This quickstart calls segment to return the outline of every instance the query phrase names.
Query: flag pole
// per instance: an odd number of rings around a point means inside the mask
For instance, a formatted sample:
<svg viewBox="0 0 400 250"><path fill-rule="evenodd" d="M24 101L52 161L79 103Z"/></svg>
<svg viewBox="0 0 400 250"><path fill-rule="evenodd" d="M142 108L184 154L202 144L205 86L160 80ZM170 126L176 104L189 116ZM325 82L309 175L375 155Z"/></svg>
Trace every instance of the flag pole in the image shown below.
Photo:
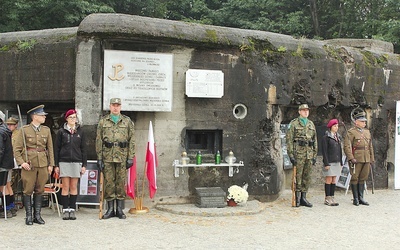
<svg viewBox="0 0 400 250"><path fill-rule="evenodd" d="M136 183L137 191L138 195L137 196L136 195L134 200L135 208L131 208L129 211L129 213L134 214L141 214L149 212L149 208L143 206L144 194L144 185L147 166L147 162L146 160L144 171L143 181L142 188L142 193L143 194L139 195L139 186L137 177L136 179Z"/></svg>
<svg viewBox="0 0 400 250"><path fill-rule="evenodd" d="M141 197L143 201L144 197L144 193L145 183L145 178L143 178L142 187L142 197ZM145 177L147 170L147 160L145 163L144 174Z"/></svg>

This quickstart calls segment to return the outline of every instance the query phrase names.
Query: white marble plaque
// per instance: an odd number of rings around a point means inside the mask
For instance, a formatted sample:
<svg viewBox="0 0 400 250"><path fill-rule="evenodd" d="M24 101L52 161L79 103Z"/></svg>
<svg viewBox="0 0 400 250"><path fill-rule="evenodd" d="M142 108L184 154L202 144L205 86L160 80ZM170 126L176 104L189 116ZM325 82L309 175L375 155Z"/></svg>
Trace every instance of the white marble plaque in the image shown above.
<svg viewBox="0 0 400 250"><path fill-rule="evenodd" d="M224 93L224 73L219 70L209 70L189 69L186 73L186 95L189 97L212 98L221 98Z"/></svg>
<svg viewBox="0 0 400 250"><path fill-rule="evenodd" d="M160 111L168 112L172 111L173 63L173 54L140 52L115 50L104 50L104 77L103 106L103 110L109 110L109 102L111 98L121 98L122 102L122 110L129 111Z"/></svg>

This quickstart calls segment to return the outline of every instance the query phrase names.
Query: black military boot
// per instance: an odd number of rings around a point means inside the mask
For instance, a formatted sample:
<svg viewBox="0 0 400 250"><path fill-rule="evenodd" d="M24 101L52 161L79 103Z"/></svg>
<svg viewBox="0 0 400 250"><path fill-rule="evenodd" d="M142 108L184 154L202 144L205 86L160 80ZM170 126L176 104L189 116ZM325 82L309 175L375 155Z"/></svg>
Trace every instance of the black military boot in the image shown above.
<svg viewBox="0 0 400 250"><path fill-rule="evenodd" d="M39 224L44 225L45 223L45 222L41 217L42 199L43 199L42 195L34 195L34 217L33 222Z"/></svg>
<svg viewBox="0 0 400 250"><path fill-rule="evenodd" d="M313 205L309 202L307 201L306 196L306 192L301 192L301 194L300 205L303 206L310 207L310 209Z"/></svg>
<svg viewBox="0 0 400 250"><path fill-rule="evenodd" d="M300 205L301 196L301 192L300 191L296 191L295 193L296 203L296 207L299 207Z"/></svg>
<svg viewBox="0 0 400 250"><path fill-rule="evenodd" d="M114 200L110 200L112 201L107 201L107 204L108 208L106 212L102 217L102 219L108 219L114 217L115 217L114 206Z"/></svg>
<svg viewBox="0 0 400 250"><path fill-rule="evenodd" d="M26 216L25 221L26 225L33 225L32 208L31 196L29 195L24 195L23 198L24 205L26 213Z"/></svg>
<svg viewBox="0 0 400 250"><path fill-rule="evenodd" d="M124 200L117 200L116 216L120 219L126 219L126 215L123 212L123 204Z"/></svg>
<svg viewBox="0 0 400 250"><path fill-rule="evenodd" d="M357 186L359 185L355 184L351 184L351 187L353 195L353 205L358 206L359 206L358 193L358 188Z"/></svg>
<svg viewBox="0 0 400 250"><path fill-rule="evenodd" d="M369 203L363 199L364 189L365 191L365 185L363 184L358 183L358 194L359 204L369 206Z"/></svg>

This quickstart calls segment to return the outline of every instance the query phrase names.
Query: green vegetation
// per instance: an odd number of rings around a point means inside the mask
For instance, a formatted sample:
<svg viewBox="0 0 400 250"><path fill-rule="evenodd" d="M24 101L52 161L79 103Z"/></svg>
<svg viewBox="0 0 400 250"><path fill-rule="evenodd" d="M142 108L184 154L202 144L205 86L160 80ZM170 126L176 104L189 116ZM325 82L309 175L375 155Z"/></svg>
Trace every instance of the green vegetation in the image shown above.
<svg viewBox="0 0 400 250"><path fill-rule="evenodd" d="M31 39L27 40L19 40L16 42L5 45L1 47L0 46L0 51L6 52L12 50L19 51L17 52L22 52L31 51L37 43L38 42L34 39Z"/></svg>
<svg viewBox="0 0 400 250"><path fill-rule="evenodd" d="M35 39L32 39L28 40L22 40L24 41L18 40L18 42L16 44L17 50L23 52L27 51L31 51L32 50L34 46L37 42Z"/></svg>
<svg viewBox="0 0 400 250"><path fill-rule="evenodd" d="M383 67L384 66L388 63L388 55L384 55L378 56L374 55L372 52L364 50L361 50L361 52L363 56L363 60L368 67L377 66Z"/></svg>
<svg viewBox="0 0 400 250"><path fill-rule="evenodd" d="M357 38L363 39L372 38L394 43L396 53L400 53L400 0L371 0L367 1L351 0L330 1L322 0L311 0L307 1L297 0L144 0L140 1L132 0L72 0L68 1L30 0L1 0L0 5L2 12L0 16L0 32L18 31L78 26L85 17L92 13L117 13L137 15L159 18L238 28L260 30L290 35L299 38L304 37L310 39ZM207 34L210 41L215 41L216 37L212 32ZM301 49L294 52L297 56L305 53Z"/></svg>
<svg viewBox="0 0 400 250"><path fill-rule="evenodd" d="M218 38L217 34L215 30L206 29L206 34L207 40L212 42L216 43L218 42Z"/></svg>

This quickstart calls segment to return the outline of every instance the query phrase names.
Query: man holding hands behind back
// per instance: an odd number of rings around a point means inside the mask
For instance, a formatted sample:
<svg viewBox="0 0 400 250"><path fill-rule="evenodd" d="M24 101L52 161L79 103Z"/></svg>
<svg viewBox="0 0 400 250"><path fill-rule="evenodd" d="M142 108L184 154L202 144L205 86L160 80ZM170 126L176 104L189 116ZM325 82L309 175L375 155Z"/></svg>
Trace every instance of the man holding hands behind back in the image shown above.
<svg viewBox="0 0 400 250"><path fill-rule="evenodd" d="M26 213L25 225L31 225L34 223L41 224L45 224L45 221L41 218L42 196L46 182L48 181L48 177L52 172L54 164L54 155L52 138L50 128L42 125L45 121L47 113L44 112L44 105L40 105L29 110L28 113L32 119L31 123L22 127L20 132L15 140L14 151L14 156L18 165L22 166L21 177L23 184L23 193L24 205ZM33 194L34 219L32 217L32 208L31 195Z"/></svg>
<svg viewBox="0 0 400 250"><path fill-rule="evenodd" d="M127 176L127 169L131 167L135 153L134 125L130 118L121 114L121 98L111 98L110 103L110 114L106 115L100 119L97 129L96 146L96 152L98 161L97 165L100 171L103 171L104 175L104 197L107 202L108 209L102 218L107 219L117 216L120 219L124 219L127 217L123 212L123 204L126 196L125 189L125 184ZM116 210L114 212L114 200L116 200Z"/></svg>

